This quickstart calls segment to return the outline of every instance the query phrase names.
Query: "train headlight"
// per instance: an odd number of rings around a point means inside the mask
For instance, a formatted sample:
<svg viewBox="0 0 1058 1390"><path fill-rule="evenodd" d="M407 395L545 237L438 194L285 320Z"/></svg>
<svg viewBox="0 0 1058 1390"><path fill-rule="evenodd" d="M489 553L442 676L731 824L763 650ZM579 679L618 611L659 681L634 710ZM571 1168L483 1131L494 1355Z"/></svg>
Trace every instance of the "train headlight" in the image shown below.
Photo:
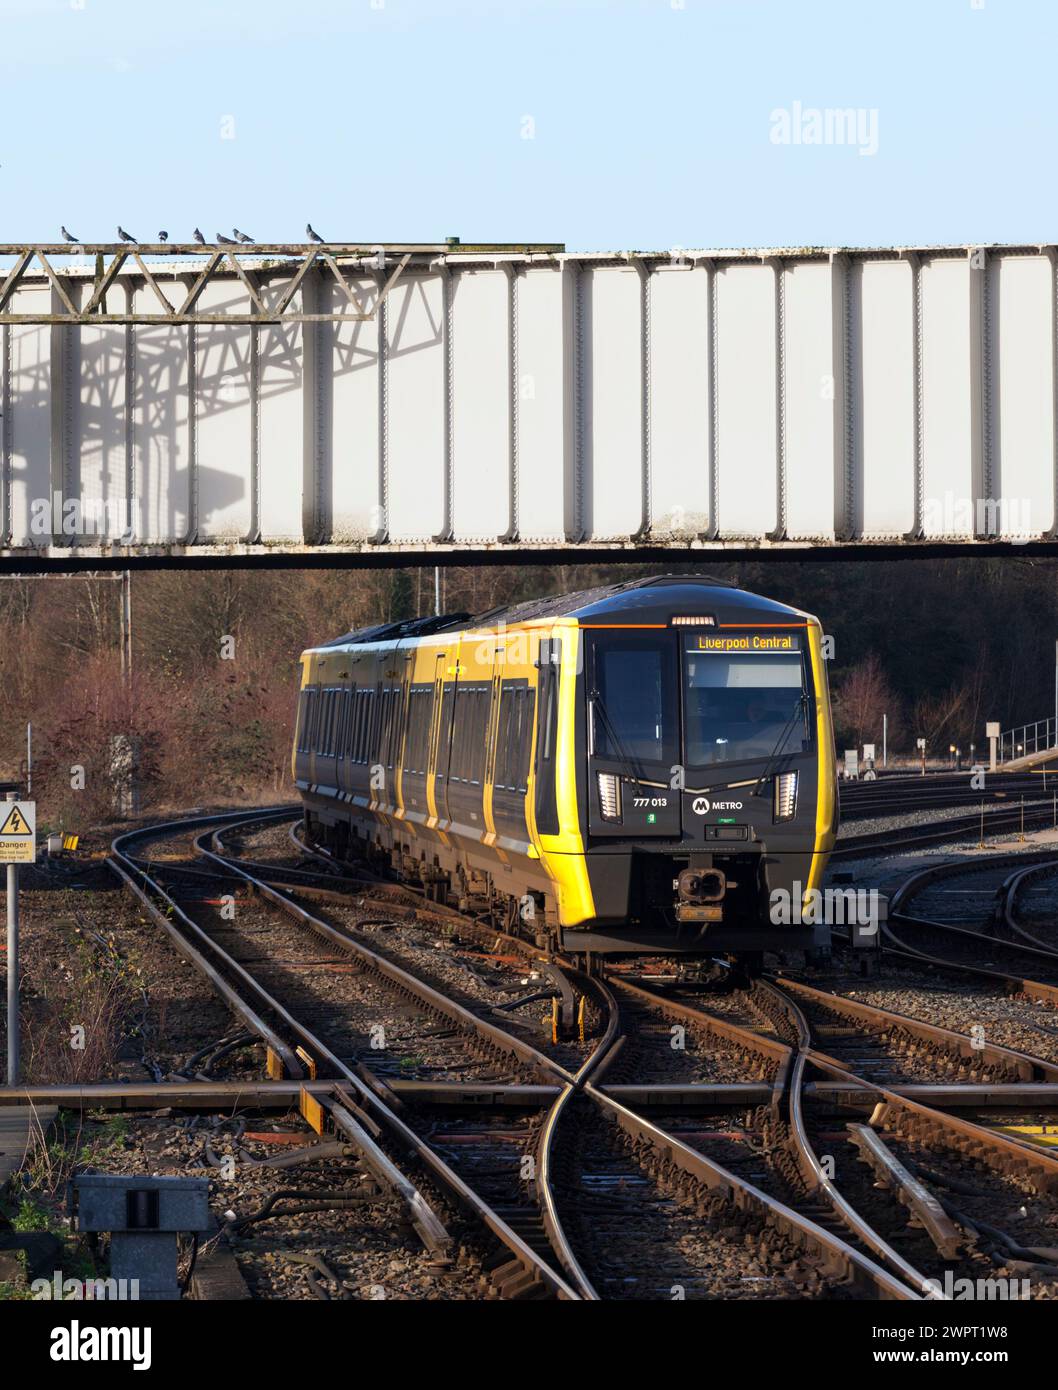
<svg viewBox="0 0 1058 1390"><path fill-rule="evenodd" d="M774 780L774 820L778 822L794 819L796 808L798 773L794 771L775 775Z"/></svg>
<svg viewBox="0 0 1058 1390"><path fill-rule="evenodd" d="M601 813L604 820L618 822L622 820L621 803L620 778L617 774L597 772L597 781Z"/></svg>

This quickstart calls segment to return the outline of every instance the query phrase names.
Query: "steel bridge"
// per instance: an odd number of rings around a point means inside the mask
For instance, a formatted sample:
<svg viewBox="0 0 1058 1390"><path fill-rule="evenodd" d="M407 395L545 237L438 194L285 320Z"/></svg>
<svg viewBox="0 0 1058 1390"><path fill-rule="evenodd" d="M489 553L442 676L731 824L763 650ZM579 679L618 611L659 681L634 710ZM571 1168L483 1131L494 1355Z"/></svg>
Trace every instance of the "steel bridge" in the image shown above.
<svg viewBox="0 0 1058 1390"><path fill-rule="evenodd" d="M566 254L561 246L465 245L454 240L430 245L0 245L0 559L59 565L205 556L497 553L670 550L674 557L703 550L1001 542L1036 548L1057 539L1058 377L1055 246L690 251Z"/></svg>

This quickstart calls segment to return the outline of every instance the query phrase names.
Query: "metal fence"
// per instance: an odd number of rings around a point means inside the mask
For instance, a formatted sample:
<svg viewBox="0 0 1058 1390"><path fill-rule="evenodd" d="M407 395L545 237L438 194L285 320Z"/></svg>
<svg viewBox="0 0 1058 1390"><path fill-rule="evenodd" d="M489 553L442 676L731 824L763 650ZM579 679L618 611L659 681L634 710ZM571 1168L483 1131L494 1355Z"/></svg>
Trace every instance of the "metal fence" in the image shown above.
<svg viewBox="0 0 1058 1390"><path fill-rule="evenodd" d="M1000 761L1005 763L1015 759L1052 749L1058 746L1056 739L1056 718L1051 718L1022 726L1002 733L1000 739Z"/></svg>

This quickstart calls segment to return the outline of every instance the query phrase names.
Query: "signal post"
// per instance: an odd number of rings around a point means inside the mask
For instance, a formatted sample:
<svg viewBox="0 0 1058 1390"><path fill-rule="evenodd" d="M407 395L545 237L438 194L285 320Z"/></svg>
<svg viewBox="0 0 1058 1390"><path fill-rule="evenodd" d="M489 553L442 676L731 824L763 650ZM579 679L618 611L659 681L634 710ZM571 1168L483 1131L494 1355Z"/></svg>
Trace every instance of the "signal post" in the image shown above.
<svg viewBox="0 0 1058 1390"><path fill-rule="evenodd" d="M6 794L6 801L0 801L0 862L7 866L7 1085L18 1085L20 1068L19 963L19 866L24 863L34 863L36 859L35 818L35 803L18 800L18 790L7 784L0 787Z"/></svg>

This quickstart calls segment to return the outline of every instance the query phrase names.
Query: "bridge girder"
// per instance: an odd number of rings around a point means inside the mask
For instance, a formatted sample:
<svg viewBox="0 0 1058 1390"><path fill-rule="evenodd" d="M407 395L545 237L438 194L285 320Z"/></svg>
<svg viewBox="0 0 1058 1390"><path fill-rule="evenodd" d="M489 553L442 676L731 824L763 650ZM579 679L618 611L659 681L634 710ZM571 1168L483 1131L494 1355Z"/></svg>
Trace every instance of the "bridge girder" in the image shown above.
<svg viewBox="0 0 1058 1390"><path fill-rule="evenodd" d="M550 549L629 555L637 551L1007 541L1020 546L1055 543L1058 466L1058 284L1053 246L844 249L568 254L559 246L471 246L451 242L378 246L0 245L0 555L41 561L191 555L538 553Z"/></svg>

